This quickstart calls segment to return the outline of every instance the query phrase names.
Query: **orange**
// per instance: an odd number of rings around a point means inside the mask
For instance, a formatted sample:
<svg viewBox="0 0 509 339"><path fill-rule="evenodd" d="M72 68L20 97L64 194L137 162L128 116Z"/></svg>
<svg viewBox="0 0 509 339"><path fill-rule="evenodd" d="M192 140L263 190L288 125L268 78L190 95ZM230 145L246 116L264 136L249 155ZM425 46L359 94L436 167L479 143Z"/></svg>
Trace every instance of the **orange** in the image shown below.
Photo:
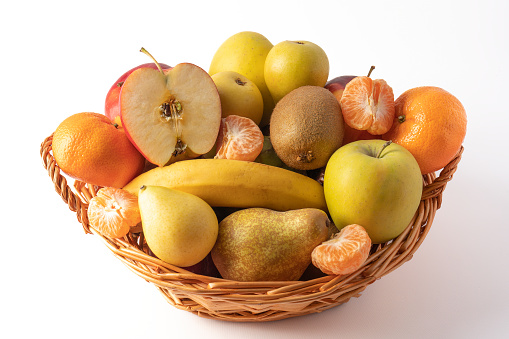
<svg viewBox="0 0 509 339"><path fill-rule="evenodd" d="M222 119L216 145L217 151L215 157L217 159L224 159L250 161L254 161L261 152L263 148L264 138L263 134L257 124L249 118L235 115L231 115Z"/></svg>
<svg viewBox="0 0 509 339"><path fill-rule="evenodd" d="M380 135L385 133L391 128L395 113L394 104L394 97L392 88L382 79L373 80L365 76L358 76L350 81L345 88L340 101L343 116L346 124L355 129L360 130L365 130L371 134L376 135Z"/></svg>
<svg viewBox="0 0 509 339"><path fill-rule="evenodd" d="M107 187L99 189L96 196L92 198L89 204L87 213L90 225L106 236L113 238L117 238L125 236L129 231L131 226L134 226L141 222L141 217L138 205L138 201L136 196L122 189Z"/></svg>
<svg viewBox="0 0 509 339"><path fill-rule="evenodd" d="M413 154L419 165L422 174L432 173L442 168L450 162L460 149L466 134L467 119L465 109L459 100L447 91L437 87L426 86L410 89L399 96L395 103L396 113L391 130L383 136L383 140L390 140L403 146Z"/></svg>
<svg viewBox="0 0 509 339"><path fill-rule="evenodd" d="M371 240L363 226L352 224L345 227L330 240L324 242L313 250L312 255L312 263L324 273L328 274L343 275L352 273L362 266L369 256L371 245Z"/></svg>
<svg viewBox="0 0 509 339"><path fill-rule="evenodd" d="M56 129L53 136L52 148L55 161L62 171L73 178L93 185L115 187L119 188L124 186L136 176L142 172L145 164L145 159L132 144L123 130L118 128L103 114L85 112L75 114L65 119Z"/></svg>

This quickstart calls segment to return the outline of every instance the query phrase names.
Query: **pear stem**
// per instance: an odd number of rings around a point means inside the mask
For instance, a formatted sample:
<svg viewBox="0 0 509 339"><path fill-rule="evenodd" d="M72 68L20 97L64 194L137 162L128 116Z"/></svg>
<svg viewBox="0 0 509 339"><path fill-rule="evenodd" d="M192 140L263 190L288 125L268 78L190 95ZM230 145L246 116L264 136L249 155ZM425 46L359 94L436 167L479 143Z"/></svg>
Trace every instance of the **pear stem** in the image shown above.
<svg viewBox="0 0 509 339"><path fill-rule="evenodd" d="M372 72L375 68L375 66L371 66L369 71L367 77L371 77L370 76Z"/></svg>
<svg viewBox="0 0 509 339"><path fill-rule="evenodd" d="M142 52L147 55L153 60L160 72L164 75L164 73L161 67L154 57L144 48L142 47L140 50L140 52Z"/></svg>
<svg viewBox="0 0 509 339"><path fill-rule="evenodd" d="M377 155L376 158L380 158L382 153L385 149L385 148L389 146L392 142L390 139L389 141L385 142L380 150Z"/></svg>

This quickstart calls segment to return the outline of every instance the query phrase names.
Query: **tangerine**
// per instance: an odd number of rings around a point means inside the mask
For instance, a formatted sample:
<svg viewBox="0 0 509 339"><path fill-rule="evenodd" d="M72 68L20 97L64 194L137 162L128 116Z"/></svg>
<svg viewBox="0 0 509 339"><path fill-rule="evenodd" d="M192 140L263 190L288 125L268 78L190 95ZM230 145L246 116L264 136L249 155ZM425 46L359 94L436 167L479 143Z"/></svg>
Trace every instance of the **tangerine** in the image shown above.
<svg viewBox="0 0 509 339"><path fill-rule="evenodd" d="M96 229L102 234L111 238L117 238L125 236L129 231L131 226L134 226L141 222L141 217L138 205L138 200L136 196L122 189L107 187L99 189L96 196L91 199L88 207L87 214L89 220L89 224Z"/></svg>
<svg viewBox="0 0 509 339"><path fill-rule="evenodd" d="M263 148L264 138L263 133L255 122L249 118L235 115L230 115L225 118L222 118L218 137L216 145L217 151L214 159L224 159L250 161L254 161L261 152Z"/></svg>
<svg viewBox="0 0 509 339"><path fill-rule="evenodd" d="M366 230L361 225L353 224L344 227L331 239L322 243L315 248L312 253L312 263L324 273L328 274L343 275L352 273L362 266L369 256L371 245L371 241Z"/></svg>
<svg viewBox="0 0 509 339"><path fill-rule="evenodd" d="M387 84L385 80L379 79L373 80L366 76L358 76L351 80L346 86L340 100L341 108L345 123L351 127L358 130L365 130L371 134L376 135L381 135L387 132L391 128L395 112L394 105L394 97L392 88Z"/></svg>
<svg viewBox="0 0 509 339"><path fill-rule="evenodd" d="M52 148L55 161L62 171L73 178L93 185L114 187L119 188L124 186L143 171L145 164L145 159L133 145L127 137L124 131L108 119L105 115L88 112L74 114L67 118L58 126L53 135Z"/></svg>
<svg viewBox="0 0 509 339"><path fill-rule="evenodd" d="M456 97L441 88L429 86L424 86L408 90L399 96L395 102L395 116L391 129L381 137L385 140L390 140L405 147L416 159L423 174L434 172L444 167L451 161L460 149L466 134L467 119L464 107Z"/></svg>

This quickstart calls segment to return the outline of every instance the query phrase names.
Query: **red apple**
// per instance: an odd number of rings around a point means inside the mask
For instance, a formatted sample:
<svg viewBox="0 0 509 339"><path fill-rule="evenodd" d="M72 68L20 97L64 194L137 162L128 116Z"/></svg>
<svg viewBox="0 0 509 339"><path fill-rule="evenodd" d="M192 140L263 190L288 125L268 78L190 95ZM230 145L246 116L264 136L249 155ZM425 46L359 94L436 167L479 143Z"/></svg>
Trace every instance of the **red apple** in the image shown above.
<svg viewBox="0 0 509 339"><path fill-rule="evenodd" d="M119 101L121 88L124 82L131 73L137 69L149 67L147 68L157 69L157 65L154 63L146 63L131 69L125 73L120 77L115 82L111 87L107 94L105 102L105 114L113 123L117 123L121 127L120 110L120 106ZM164 64L159 64L162 69L171 69L171 66Z"/></svg>
<svg viewBox="0 0 509 339"><path fill-rule="evenodd" d="M185 269L193 273L212 277L220 277L219 271L217 269L213 261L210 252L203 260L196 264L192 266L186 267L182 267Z"/></svg>
<svg viewBox="0 0 509 339"><path fill-rule="evenodd" d="M149 162L159 166L164 166L177 157L190 158L209 152L215 144L218 135L221 119L221 105L219 93L213 80L209 74L200 67L190 63L180 63L174 67L163 71L159 66L157 70L150 68L141 68L132 72L125 81L120 91L120 114L122 125L128 137L136 148L140 151ZM152 57L145 49L141 51Z"/></svg>
<svg viewBox="0 0 509 339"><path fill-rule="evenodd" d="M339 103L340 100L347 83L349 82L357 76L347 75L345 76L340 76L328 81L325 86L325 88L329 90L335 96Z"/></svg>
<svg viewBox="0 0 509 339"><path fill-rule="evenodd" d="M353 79L357 76L347 75L345 76L340 76L328 81L325 86L336 98L339 103L346 85ZM348 144L348 143L359 140L363 140L380 139L381 136L373 135L368 132L364 130L356 130L345 123L345 131L343 140L342 145Z"/></svg>

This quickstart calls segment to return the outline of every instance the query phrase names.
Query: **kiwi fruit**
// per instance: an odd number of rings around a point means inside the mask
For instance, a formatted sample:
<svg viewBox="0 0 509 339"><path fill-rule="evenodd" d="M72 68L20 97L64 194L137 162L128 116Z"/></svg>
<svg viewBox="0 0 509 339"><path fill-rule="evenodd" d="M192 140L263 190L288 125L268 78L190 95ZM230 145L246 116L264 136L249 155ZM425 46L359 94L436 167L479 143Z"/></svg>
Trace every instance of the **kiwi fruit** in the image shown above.
<svg viewBox="0 0 509 339"><path fill-rule="evenodd" d="M287 166L301 170L312 170L325 166L332 154L341 146L344 134L344 121L338 101L330 91L322 87L316 86L302 86L290 92L279 101L273 111L270 122L270 136L273 147L277 155Z"/></svg>

